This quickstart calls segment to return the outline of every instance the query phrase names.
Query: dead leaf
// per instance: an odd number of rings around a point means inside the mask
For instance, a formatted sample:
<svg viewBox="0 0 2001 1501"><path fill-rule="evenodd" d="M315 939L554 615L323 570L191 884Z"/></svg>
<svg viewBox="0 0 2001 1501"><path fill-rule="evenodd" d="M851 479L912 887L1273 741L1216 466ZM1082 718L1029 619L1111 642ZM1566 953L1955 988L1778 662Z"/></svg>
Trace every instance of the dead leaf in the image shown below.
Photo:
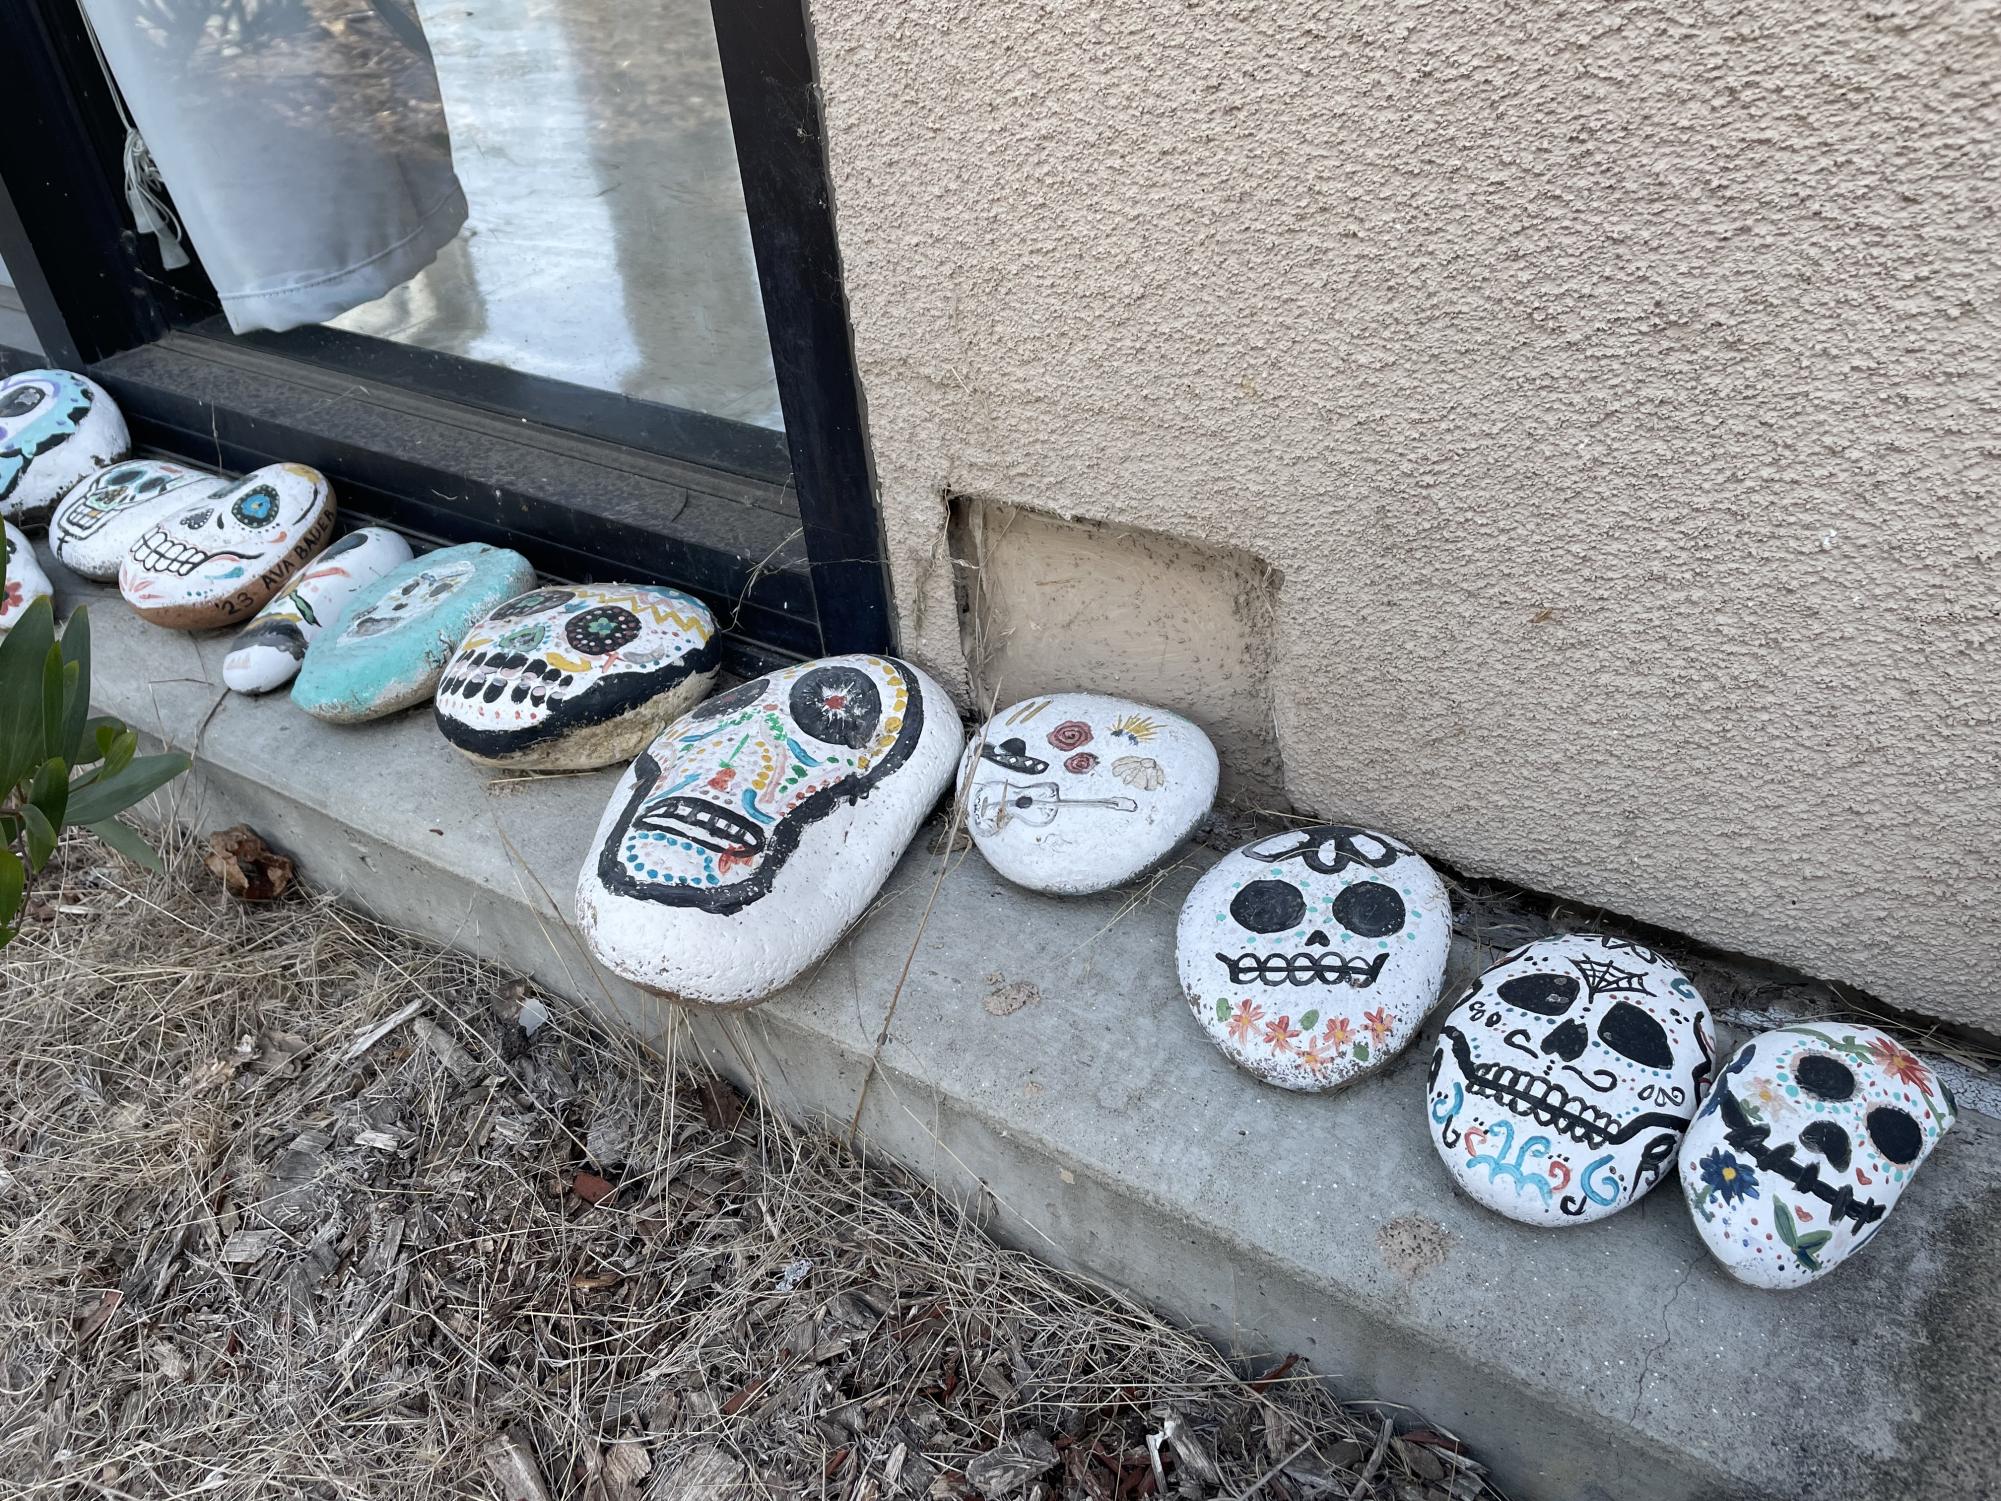
<svg viewBox="0 0 2001 1501"><path fill-rule="evenodd" d="M699 1084L698 1093L704 1119L711 1128L726 1131L734 1129L746 1109L744 1099L729 1083L718 1076L710 1074L703 1076Z"/></svg>
<svg viewBox="0 0 2001 1501"><path fill-rule="evenodd" d="M997 1017L1011 1015L1042 999L1039 988L1030 982L1016 981L998 986L983 998L982 1005L988 1013Z"/></svg>
<svg viewBox="0 0 2001 1501"><path fill-rule="evenodd" d="M258 835L246 825L239 825L208 835L210 850L204 861L206 868L223 883L229 893L244 901L268 901L278 899L291 887L295 874L294 861L270 849Z"/></svg>
<svg viewBox="0 0 2001 1501"><path fill-rule="evenodd" d="M493 1475L501 1501L549 1501L549 1493L533 1454L526 1443L518 1435L508 1434L489 1443L483 1452L482 1458Z"/></svg>
<svg viewBox="0 0 2001 1501"><path fill-rule="evenodd" d="M122 1302L122 1293L114 1288L104 1292L97 1306L79 1322L75 1338L79 1344L85 1343L105 1325Z"/></svg>
<svg viewBox="0 0 2001 1501"><path fill-rule="evenodd" d="M591 1205L598 1205L616 1194L616 1186L597 1174L580 1169L574 1176L570 1187L578 1198Z"/></svg>

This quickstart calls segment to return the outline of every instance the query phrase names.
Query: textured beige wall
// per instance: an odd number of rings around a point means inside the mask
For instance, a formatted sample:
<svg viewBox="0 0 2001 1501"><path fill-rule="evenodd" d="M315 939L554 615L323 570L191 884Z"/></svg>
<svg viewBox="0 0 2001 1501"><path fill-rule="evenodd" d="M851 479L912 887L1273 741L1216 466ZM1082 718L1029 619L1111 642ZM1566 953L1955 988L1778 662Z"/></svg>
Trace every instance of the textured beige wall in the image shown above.
<svg viewBox="0 0 2001 1501"><path fill-rule="evenodd" d="M840 229L906 646L930 667L962 671L943 500L948 490L1246 548L1281 570L1272 693L1289 792L1302 807L1385 825L1450 860L1866 986L1892 1001L2001 1028L1997 671L2001 470L2001 10L1990 4L1605 6L1060 3L822 0L814 6Z"/></svg>

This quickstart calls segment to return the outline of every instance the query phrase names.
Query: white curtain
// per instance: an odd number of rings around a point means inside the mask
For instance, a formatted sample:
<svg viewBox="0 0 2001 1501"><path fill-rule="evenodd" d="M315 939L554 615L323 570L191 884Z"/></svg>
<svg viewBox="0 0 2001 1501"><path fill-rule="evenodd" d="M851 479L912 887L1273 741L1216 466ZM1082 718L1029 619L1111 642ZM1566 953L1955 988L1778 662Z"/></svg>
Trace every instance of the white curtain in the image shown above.
<svg viewBox="0 0 2001 1501"><path fill-rule="evenodd" d="M280 330L323 321L380 296L422 270L463 226L468 208L456 175L436 76L412 0L81 0L98 36L103 54L234 330Z"/></svg>

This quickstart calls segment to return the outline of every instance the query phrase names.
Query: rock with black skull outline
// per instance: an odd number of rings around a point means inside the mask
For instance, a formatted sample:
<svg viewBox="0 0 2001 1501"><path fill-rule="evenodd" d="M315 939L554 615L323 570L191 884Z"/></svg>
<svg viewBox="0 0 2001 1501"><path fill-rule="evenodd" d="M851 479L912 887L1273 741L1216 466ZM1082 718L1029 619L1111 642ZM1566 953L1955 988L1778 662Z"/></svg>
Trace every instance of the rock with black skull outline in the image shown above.
<svg viewBox="0 0 2001 1501"><path fill-rule="evenodd" d="M1086 693L1062 693L1024 700L997 712L972 738L960 776L967 794L966 825L977 848L999 874L1024 888L1059 895L1088 895L1122 884L1159 866L1190 836L1214 803L1219 767L1215 749L1200 727L1179 714L1116 697Z"/></svg>
<svg viewBox="0 0 2001 1501"><path fill-rule="evenodd" d="M1632 941L1601 935L1564 935L1520 947L1484 972L1444 1021L1427 1077L1427 1108L1433 1142L1457 1185L1485 1206L1522 1223L1556 1226L1588 1223L1618 1212L1669 1175L1714 1061L1714 1029L1708 1006L1686 976L1655 952Z"/></svg>
<svg viewBox="0 0 2001 1501"><path fill-rule="evenodd" d="M1771 1291L1799 1287L1825 1275L1874 1237L1913 1176L1957 1117L1953 1095L1925 1064L1889 1034L1864 1024L1800 1023L1759 1035L1741 1046L1722 1070L1682 1144L1678 1165L1682 1188L1706 1247L1735 1278Z"/></svg>
<svg viewBox="0 0 2001 1501"><path fill-rule="evenodd" d="M151 527L198 499L229 489L229 479L165 460L141 459L112 464L79 481L59 502L49 523L50 543L60 562L83 577L103 581L116 580L128 551Z"/></svg>
<svg viewBox="0 0 2001 1501"><path fill-rule="evenodd" d="M950 698L928 675L893 657L850 655L809 661L717 694L669 726L634 760L608 803L578 879L575 916L597 959L632 982L686 1004L735 1008L765 999L819 959L863 913L952 777L965 738Z"/></svg>
<svg viewBox="0 0 2001 1501"><path fill-rule="evenodd" d="M691 596L671 589L629 584L592 584L539 588L500 605L472 628L445 669L435 696L435 719L446 741L480 764L540 770L584 770L630 760L669 722L701 700L714 684L718 659L716 623L708 608Z"/></svg>
<svg viewBox="0 0 2001 1501"><path fill-rule="evenodd" d="M1387 835L1353 826L1297 828L1246 844L1217 862L1193 887L1182 909L1177 936L1178 973L1195 1018L1227 1058L1266 1082L1305 1093L1335 1088L1378 1069L1407 1045L1439 998L1451 942L1452 914L1444 882L1422 856Z"/></svg>
<svg viewBox="0 0 2001 1501"><path fill-rule="evenodd" d="M348 603L337 628L323 633L309 645L292 686L292 702L311 715L335 723L360 723L430 701L446 662L467 630L497 604L532 587L535 573L525 558L511 550L473 543L438 550L412 559L359 591Z"/></svg>
<svg viewBox="0 0 2001 1501"><path fill-rule="evenodd" d="M25 535L11 523L0 523L0 546L5 550L5 574L4 597L0 599L0 637L4 637L35 600L52 596L51 584Z"/></svg>
<svg viewBox="0 0 2001 1501"><path fill-rule="evenodd" d="M119 591L136 613L153 624L196 631L239 623L253 617L326 545L336 523L333 491L323 475L308 466L286 463L262 467L223 489L197 497L149 527L132 545L119 571Z"/></svg>
<svg viewBox="0 0 2001 1501"><path fill-rule="evenodd" d="M23 526L42 523L69 489L97 469L125 457L131 446L125 421L107 392L88 378L61 370L35 368L0 381L0 518Z"/></svg>

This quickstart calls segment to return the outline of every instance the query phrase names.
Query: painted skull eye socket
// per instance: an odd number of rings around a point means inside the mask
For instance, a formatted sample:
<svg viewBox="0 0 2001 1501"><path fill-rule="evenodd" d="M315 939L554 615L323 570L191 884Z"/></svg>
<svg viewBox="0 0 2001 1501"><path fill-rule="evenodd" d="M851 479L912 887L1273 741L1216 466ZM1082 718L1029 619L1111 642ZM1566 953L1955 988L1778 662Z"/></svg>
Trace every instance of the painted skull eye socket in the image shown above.
<svg viewBox="0 0 2001 1501"><path fill-rule="evenodd" d="M1905 1111L1893 1106L1880 1106L1868 1111L1867 1130L1871 1141L1886 1160L1900 1166L1906 1166L1916 1161L1922 1148L1923 1132L1917 1121Z"/></svg>
<svg viewBox="0 0 2001 1501"><path fill-rule="evenodd" d="M1381 882L1365 881L1352 884L1339 892L1332 902L1332 915L1348 931L1368 938L1381 938L1402 930L1406 917L1405 905L1397 890Z"/></svg>
<svg viewBox="0 0 2001 1501"><path fill-rule="evenodd" d="M1824 1159L1837 1170L1846 1172L1851 1162L1852 1145L1847 1131L1832 1120L1815 1120L1800 1131L1800 1142Z"/></svg>
<svg viewBox="0 0 2001 1501"><path fill-rule="evenodd" d="M865 673L846 667L817 668L803 675L792 687L788 700L792 716L805 733L820 741L856 750L868 744L874 735L882 713L881 696L874 682Z"/></svg>
<svg viewBox="0 0 2001 1501"><path fill-rule="evenodd" d="M246 526L259 528L269 525L276 519L279 509L278 499L274 491L262 487L252 490L237 498L231 508L231 512L239 522Z"/></svg>
<svg viewBox="0 0 2001 1501"><path fill-rule="evenodd" d="M1642 1009L1627 1002L1619 1002L1610 1008L1598 1025L1597 1032L1600 1041L1613 1051L1644 1067L1656 1069L1667 1069L1673 1066L1673 1051L1665 1030L1658 1021Z"/></svg>
<svg viewBox="0 0 2001 1501"><path fill-rule="evenodd" d="M1241 927L1252 932L1268 934L1296 928L1303 920L1307 909L1304 897L1295 885L1281 880L1263 879L1248 883L1234 896L1230 904L1231 915Z"/></svg>
<svg viewBox="0 0 2001 1501"><path fill-rule="evenodd" d="M30 385L24 385L0 396L0 420L13 420L31 413L45 401L46 395L40 388Z"/></svg>
<svg viewBox="0 0 2001 1501"><path fill-rule="evenodd" d="M1853 1073L1846 1065L1824 1054L1812 1053L1799 1058L1793 1065L1792 1074L1799 1086L1808 1093L1824 1101L1838 1102L1850 1099L1855 1093L1856 1083Z"/></svg>
<svg viewBox="0 0 2001 1501"><path fill-rule="evenodd" d="M639 615L622 607L606 605L586 610L572 617L565 626L565 638L572 648L586 655L602 655L629 645L640 633L642 626Z"/></svg>
<svg viewBox="0 0 2001 1501"><path fill-rule="evenodd" d="M207 524L215 514L213 508L204 506L184 514L179 518L180 524L190 530L197 529Z"/></svg>
<svg viewBox="0 0 2001 1501"><path fill-rule="evenodd" d="M1539 973L1513 977L1500 983L1498 987L1499 998L1508 1005L1536 1014L1553 1017L1563 1015L1575 1002L1580 991L1579 981L1572 975Z"/></svg>
<svg viewBox="0 0 2001 1501"><path fill-rule="evenodd" d="M536 589L510 600L493 611L490 618L498 620L513 619L557 608L576 598L572 591L560 589Z"/></svg>

